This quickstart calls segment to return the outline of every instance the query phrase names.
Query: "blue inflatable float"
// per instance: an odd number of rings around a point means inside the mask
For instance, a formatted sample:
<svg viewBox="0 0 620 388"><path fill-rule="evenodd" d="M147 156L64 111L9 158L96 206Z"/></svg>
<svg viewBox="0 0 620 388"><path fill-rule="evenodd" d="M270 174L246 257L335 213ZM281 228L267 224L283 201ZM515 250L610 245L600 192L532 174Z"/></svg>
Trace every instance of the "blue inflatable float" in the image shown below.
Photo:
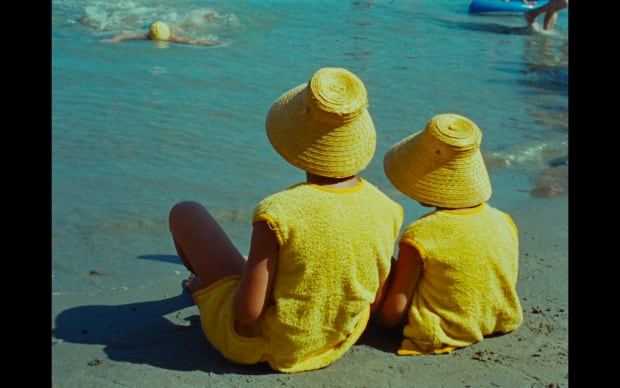
<svg viewBox="0 0 620 388"><path fill-rule="evenodd" d="M525 2L522 0L473 0L469 6L468 12L471 14L483 14L487 13L500 14L509 14L524 13L528 11L542 6L548 3L548 0L531 1Z"/></svg>

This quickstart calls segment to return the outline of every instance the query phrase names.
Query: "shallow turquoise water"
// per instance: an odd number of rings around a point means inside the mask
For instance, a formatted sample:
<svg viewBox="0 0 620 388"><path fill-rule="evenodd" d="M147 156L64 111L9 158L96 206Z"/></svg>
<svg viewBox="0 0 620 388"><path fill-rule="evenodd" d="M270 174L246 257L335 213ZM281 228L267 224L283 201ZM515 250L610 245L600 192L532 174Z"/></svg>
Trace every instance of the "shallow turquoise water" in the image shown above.
<svg viewBox="0 0 620 388"><path fill-rule="evenodd" d="M382 156L392 143L420 129L436 113L455 112L472 118L484 132L483 151L488 158L494 190L491 203L507 209L530 197L534 181L553 159L568 153L568 10L561 13L554 33L547 34L528 31L521 15L484 16L467 14L468 1L212 1L207 8L202 1L127 1L53 0L52 13L52 292L88 294L126 287L143 287L165 280L170 271L185 271L176 259L166 225L168 208L181 199L196 199L208 205L244 252L248 248L252 207L264 196L302 180L304 173L285 163L272 149L264 133L264 119L273 100L288 89L306 81L321 66L343 66L353 71L365 81L369 93L370 111L378 131L377 154L370 166L361 174L404 204L408 222L426 210L394 190L383 175ZM135 32L157 18L183 27L183 34L199 38L229 40L229 45L214 47L163 45L150 41L129 41L113 44L99 41L121 32ZM206 23L200 15L215 11L219 18ZM107 276L92 276L94 270Z"/></svg>

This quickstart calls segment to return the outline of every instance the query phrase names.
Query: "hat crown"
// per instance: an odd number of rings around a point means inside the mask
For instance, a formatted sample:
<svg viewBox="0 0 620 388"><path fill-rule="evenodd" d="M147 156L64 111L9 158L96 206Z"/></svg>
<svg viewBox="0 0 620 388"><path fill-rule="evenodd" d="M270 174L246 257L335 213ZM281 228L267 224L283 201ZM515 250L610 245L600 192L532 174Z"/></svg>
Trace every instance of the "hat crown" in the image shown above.
<svg viewBox="0 0 620 388"><path fill-rule="evenodd" d="M322 68L314 74L308 82L306 91L305 102L308 110L308 114L315 120L323 124L337 126L352 121L365 111L368 105L367 92L363 83L357 76L347 70L340 68Z"/></svg>
<svg viewBox="0 0 620 388"><path fill-rule="evenodd" d="M372 159L376 148L376 131L368 109L368 96L364 85L360 78L347 69L335 67L319 68L308 81L289 90L274 101L267 116L265 124L268 138L276 151L287 161L295 166L313 174L327 177L340 178L352 176L366 168Z"/></svg>
<svg viewBox="0 0 620 388"><path fill-rule="evenodd" d="M388 178L395 187L406 195L424 204L452 208L470 207L488 200L492 194L492 190L488 174L480 149L482 133L476 124L464 117L456 114L447 113L434 116L428 121L424 130L409 136L393 145L384 155L384 170Z"/></svg>
<svg viewBox="0 0 620 388"><path fill-rule="evenodd" d="M464 117L452 114L442 114L434 117L427 123L426 130L422 132L422 141L428 142L429 147L433 149L435 154L439 158L452 159L459 156L467 156L475 152L479 149L482 139L482 133L476 124Z"/></svg>

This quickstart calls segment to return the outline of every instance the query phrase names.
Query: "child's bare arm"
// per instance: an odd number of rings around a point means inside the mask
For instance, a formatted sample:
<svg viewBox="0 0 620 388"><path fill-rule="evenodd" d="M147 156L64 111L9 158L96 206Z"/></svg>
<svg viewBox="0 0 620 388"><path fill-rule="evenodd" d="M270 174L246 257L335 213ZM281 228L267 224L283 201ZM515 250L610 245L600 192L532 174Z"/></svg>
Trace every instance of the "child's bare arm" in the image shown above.
<svg viewBox="0 0 620 388"><path fill-rule="evenodd" d="M271 299L271 292L277 264L278 250L279 248L277 238L273 230L271 230L267 222L258 222L254 224L252 235L250 250L245 268L233 300L233 310L236 318L243 324L251 324L259 318L265 308L269 303Z"/></svg>
<svg viewBox="0 0 620 388"><path fill-rule="evenodd" d="M406 316L407 310L411 302L422 268L422 261L418 250L409 244L401 243L399 247L398 259L396 263L396 267L393 273L391 282L380 311L381 323L387 327L394 327L401 323Z"/></svg>
<svg viewBox="0 0 620 388"><path fill-rule="evenodd" d="M393 277L396 265L396 261L393 256L391 259L390 271L387 278L385 280L380 286L374 301L370 307L373 313L380 310L383 303L385 297L390 286L390 283Z"/></svg>

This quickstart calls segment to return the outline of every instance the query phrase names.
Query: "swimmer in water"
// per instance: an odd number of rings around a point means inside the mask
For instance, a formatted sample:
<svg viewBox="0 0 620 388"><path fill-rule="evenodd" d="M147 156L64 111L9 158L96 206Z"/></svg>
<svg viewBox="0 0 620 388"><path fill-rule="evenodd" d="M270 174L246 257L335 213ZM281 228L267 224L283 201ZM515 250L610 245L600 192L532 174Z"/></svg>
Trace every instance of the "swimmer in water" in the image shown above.
<svg viewBox="0 0 620 388"><path fill-rule="evenodd" d="M173 42L181 44L190 44L207 46L220 45L222 42L211 40L195 40L185 37L179 37L172 34L168 25L161 21L156 21L150 25L149 30L145 33L127 33L119 34L111 38L103 39L102 42L108 42L117 43L126 40L137 40L142 39Z"/></svg>

